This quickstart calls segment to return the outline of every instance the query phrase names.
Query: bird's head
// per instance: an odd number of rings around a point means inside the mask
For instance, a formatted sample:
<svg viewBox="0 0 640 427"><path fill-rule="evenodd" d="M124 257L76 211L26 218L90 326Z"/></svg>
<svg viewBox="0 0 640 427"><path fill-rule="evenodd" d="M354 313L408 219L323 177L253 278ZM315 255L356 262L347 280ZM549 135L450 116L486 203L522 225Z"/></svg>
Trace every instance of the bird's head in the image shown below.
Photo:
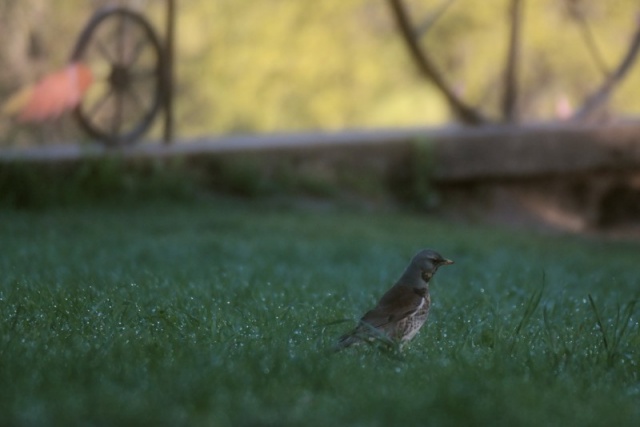
<svg viewBox="0 0 640 427"><path fill-rule="evenodd" d="M437 252L430 249L424 249L416 254L412 260L410 265L414 270L418 270L422 279L427 283L440 266L453 264L453 260L446 259Z"/></svg>

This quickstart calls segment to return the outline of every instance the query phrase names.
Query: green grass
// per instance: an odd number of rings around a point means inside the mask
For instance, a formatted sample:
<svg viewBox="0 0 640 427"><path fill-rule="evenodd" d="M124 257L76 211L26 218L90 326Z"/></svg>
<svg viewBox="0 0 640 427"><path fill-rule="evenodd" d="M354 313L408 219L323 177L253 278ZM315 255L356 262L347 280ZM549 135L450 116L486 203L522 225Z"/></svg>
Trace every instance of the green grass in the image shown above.
<svg viewBox="0 0 640 427"><path fill-rule="evenodd" d="M450 224L413 214L294 210L264 202L216 199L187 205L160 203L94 207L60 207L36 211L0 210L0 425L24 426L39 425L295 426L482 425L634 426L640 424L640 332L635 301L640 290L639 244L572 237L550 236ZM332 354L328 349L398 276L414 252L423 247L434 247L457 264L440 270L432 287L434 304L428 325L401 354L363 346Z"/></svg>

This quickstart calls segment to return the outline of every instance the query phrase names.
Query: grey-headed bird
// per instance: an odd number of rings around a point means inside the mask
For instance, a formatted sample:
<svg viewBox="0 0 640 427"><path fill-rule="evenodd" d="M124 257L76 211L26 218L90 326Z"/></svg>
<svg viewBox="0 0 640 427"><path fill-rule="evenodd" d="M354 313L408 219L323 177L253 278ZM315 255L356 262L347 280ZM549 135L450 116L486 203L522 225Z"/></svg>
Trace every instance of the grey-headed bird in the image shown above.
<svg viewBox="0 0 640 427"><path fill-rule="evenodd" d="M402 344L406 343L416 335L427 319L429 313L431 302L429 290L429 282L440 266L453 264L453 261L444 258L434 250L424 249L415 255L404 272L395 284L381 298L376 307L366 313L361 319L357 327L351 332L342 336L334 349L339 350L361 342L365 340L372 340L376 338L389 339Z"/></svg>

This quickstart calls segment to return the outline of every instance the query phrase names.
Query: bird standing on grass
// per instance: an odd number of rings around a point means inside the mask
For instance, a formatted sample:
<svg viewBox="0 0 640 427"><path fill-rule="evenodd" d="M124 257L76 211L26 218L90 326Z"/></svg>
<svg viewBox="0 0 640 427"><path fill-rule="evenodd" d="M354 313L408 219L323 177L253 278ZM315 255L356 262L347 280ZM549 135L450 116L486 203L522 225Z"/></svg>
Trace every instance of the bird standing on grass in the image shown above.
<svg viewBox="0 0 640 427"><path fill-rule="evenodd" d="M431 302L429 291L429 281L440 266L453 264L453 261L444 258L438 253L429 249L425 249L416 254L396 284L387 291L379 301L376 307L366 313L361 319L357 327L351 332L342 336L337 343L336 351L366 340L392 340L402 345L412 339L423 325L428 317Z"/></svg>

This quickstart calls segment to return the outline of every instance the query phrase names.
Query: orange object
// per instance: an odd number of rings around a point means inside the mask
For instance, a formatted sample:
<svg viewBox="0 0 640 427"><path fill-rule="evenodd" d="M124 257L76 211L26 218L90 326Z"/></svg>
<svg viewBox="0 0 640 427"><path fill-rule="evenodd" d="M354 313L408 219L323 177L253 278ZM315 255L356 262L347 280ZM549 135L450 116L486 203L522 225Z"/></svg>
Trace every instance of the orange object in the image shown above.
<svg viewBox="0 0 640 427"><path fill-rule="evenodd" d="M65 112L75 108L80 102L93 81L93 75L89 67L81 63L72 63L60 71L47 75L35 84L22 89L9 98L3 105L2 114L15 116L19 122L39 122L57 118Z"/></svg>

